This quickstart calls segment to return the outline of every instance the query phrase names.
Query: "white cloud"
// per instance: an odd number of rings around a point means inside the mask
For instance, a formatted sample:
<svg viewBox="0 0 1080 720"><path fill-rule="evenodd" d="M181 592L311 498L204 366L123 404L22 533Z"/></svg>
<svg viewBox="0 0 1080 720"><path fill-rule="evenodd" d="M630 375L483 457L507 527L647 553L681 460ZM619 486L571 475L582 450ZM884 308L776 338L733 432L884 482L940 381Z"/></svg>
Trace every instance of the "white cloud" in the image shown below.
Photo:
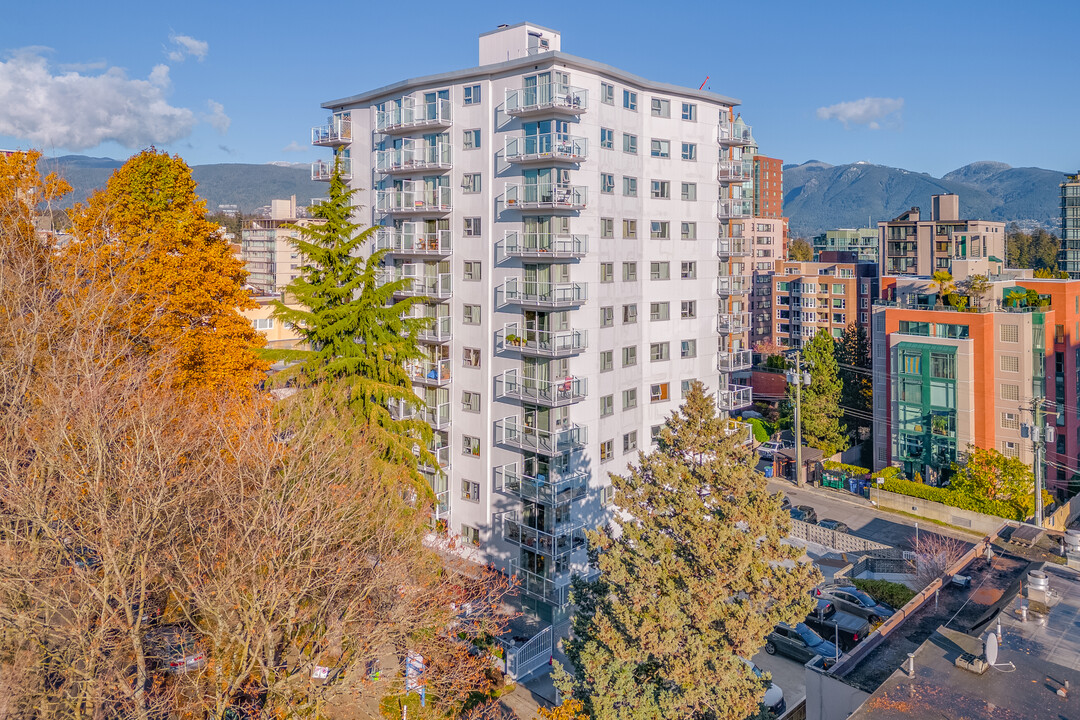
<svg viewBox="0 0 1080 720"><path fill-rule="evenodd" d="M904 98L883 98L868 97L857 100L844 102L816 109L818 118L826 120L833 119L839 120L846 128L853 124L858 125L865 125L872 129L879 129L882 122L898 120L904 104Z"/></svg>
<svg viewBox="0 0 1080 720"><path fill-rule="evenodd" d="M211 111L209 115L204 116L205 121L215 128L221 134L225 134L228 130L231 124L231 120L224 111L224 105L213 100L208 100L207 104Z"/></svg>
<svg viewBox="0 0 1080 720"><path fill-rule="evenodd" d="M297 152L305 152L311 149L310 147L302 145L294 140L282 149L282 152L286 152L290 153Z"/></svg>
<svg viewBox="0 0 1080 720"><path fill-rule="evenodd" d="M209 46L207 42L198 40L190 36L170 34L170 41L175 47L171 50L167 52L168 59L175 62L181 62L188 56L196 57L200 62L204 59L208 52Z"/></svg>
<svg viewBox="0 0 1080 720"><path fill-rule="evenodd" d="M38 47L16 51L7 61L0 61L0 135L12 136L46 148L60 147L75 151L84 150L108 141L114 141L129 149L168 143L189 135L196 121L195 114L189 109L171 106L164 96L170 84L168 66L157 65L146 80L129 78L123 70L115 67L94 76L67 71L55 75Z"/></svg>

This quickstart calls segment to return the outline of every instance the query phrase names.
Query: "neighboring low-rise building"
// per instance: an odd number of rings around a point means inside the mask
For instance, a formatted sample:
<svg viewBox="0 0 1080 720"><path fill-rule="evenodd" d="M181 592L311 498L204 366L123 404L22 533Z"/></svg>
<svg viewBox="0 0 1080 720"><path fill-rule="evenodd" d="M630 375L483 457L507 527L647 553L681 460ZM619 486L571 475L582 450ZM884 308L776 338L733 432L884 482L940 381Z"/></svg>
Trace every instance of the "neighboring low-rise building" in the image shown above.
<svg viewBox="0 0 1080 720"><path fill-rule="evenodd" d="M950 269L954 260L975 259L987 259L1003 268L1005 253L1005 223L960 219L958 194L943 194L932 196L932 212L929 220L922 219L920 208L914 207L892 220L878 223L878 250L881 273L885 275L911 275L930 276L937 271Z"/></svg>
<svg viewBox="0 0 1080 720"><path fill-rule="evenodd" d="M280 295L269 296L263 295L252 298L259 304L257 308L242 310L241 314L251 322L255 330L262 334L267 339L266 347L272 349L291 349L300 347L304 344L300 337L290 325L272 316L274 309L274 301L282 299ZM292 301L287 301L287 306L293 309L298 309L302 306L292 304Z"/></svg>
<svg viewBox="0 0 1080 720"><path fill-rule="evenodd" d="M815 260L819 259L822 252L854 252L859 260L878 262L879 257L878 250L879 231L875 228L857 228L855 229L834 229L814 237L812 242Z"/></svg>
<svg viewBox="0 0 1080 720"><path fill-rule="evenodd" d="M241 231L241 255L249 274L247 282L257 293L264 295L276 295L284 291L286 286L299 275L301 260L292 243L299 237L299 228L314 223L321 223L321 220L299 219L295 196L287 200L272 200L269 211L269 217L244 220Z"/></svg>
<svg viewBox="0 0 1080 720"><path fill-rule="evenodd" d="M819 332L825 332L838 339L849 324L861 325L869 335L871 301L878 296L878 277L876 263L855 260L851 253L825 253L819 262L777 261L771 285L771 321L774 325L773 339L779 344L797 349Z"/></svg>

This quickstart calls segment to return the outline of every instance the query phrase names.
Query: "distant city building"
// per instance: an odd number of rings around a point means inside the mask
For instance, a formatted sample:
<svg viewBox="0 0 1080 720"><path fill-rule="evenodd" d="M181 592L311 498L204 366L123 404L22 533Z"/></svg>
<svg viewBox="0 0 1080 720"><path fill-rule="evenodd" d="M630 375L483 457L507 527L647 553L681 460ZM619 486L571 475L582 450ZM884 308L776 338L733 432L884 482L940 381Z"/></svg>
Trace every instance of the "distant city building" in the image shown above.
<svg viewBox="0 0 1080 720"><path fill-rule="evenodd" d="M753 154L753 182L754 216L760 218L783 218L783 160L769 157L759 154Z"/></svg>
<svg viewBox="0 0 1080 720"><path fill-rule="evenodd" d="M922 220L920 208L914 207L893 220L878 223L878 248L882 275L913 275L930 276L937 270L948 270L954 260L985 258L998 267L1004 267L1005 249L1005 223L977 220L961 220L959 212L959 196L955 194L932 195L932 210L930 219Z"/></svg>
<svg viewBox="0 0 1080 720"><path fill-rule="evenodd" d="M238 205L233 204L222 204L217 206L218 213L230 217L236 217L239 213Z"/></svg>
<svg viewBox="0 0 1080 720"><path fill-rule="evenodd" d="M297 228L312 224L312 220L298 219L295 196L287 200L273 200L268 209L266 218L257 218L243 221L241 232L241 256L249 273L247 283L260 295L278 296L291 281L298 277L301 260L292 243L300 234Z"/></svg>
<svg viewBox="0 0 1080 720"><path fill-rule="evenodd" d="M750 299L751 325L751 342L755 343L771 341L773 332L772 313L771 282L777 261L782 260L785 256L787 226L785 218L755 218L751 221L743 224L744 232L749 233L748 242L752 253L751 264L753 283L752 295Z"/></svg>
<svg viewBox="0 0 1080 720"><path fill-rule="evenodd" d="M822 252L852 252L857 254L858 259L877 263L879 256L878 249L879 231L875 228L859 228L855 229L835 229L814 237L812 242L815 261Z"/></svg>
<svg viewBox="0 0 1080 720"><path fill-rule="evenodd" d="M838 340L848 325L856 324L862 326L869 335L871 302L878 294L877 266L874 262L856 261L853 254L825 252L820 262L777 261L771 284L772 321L774 325L773 340L786 347L799 348L819 332L824 332Z"/></svg>
<svg viewBox="0 0 1080 720"><path fill-rule="evenodd" d="M1062 248L1059 254L1059 269L1068 273L1072 279L1080 279L1080 173L1066 176L1066 181L1060 184L1061 208L1061 236Z"/></svg>

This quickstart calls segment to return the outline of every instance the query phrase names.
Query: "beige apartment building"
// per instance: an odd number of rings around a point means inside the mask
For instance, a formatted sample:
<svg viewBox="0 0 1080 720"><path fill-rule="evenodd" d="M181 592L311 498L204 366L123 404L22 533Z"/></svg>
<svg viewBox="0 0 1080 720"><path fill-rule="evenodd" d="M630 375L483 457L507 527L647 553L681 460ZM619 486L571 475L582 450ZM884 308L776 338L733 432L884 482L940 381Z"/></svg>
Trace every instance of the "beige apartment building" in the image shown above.
<svg viewBox="0 0 1080 720"><path fill-rule="evenodd" d="M975 259L987 259L995 273L1004 268L1005 248L1005 223L979 220L965 220L960 218L959 196L955 194L933 195L930 219L924 220L920 208L914 207L892 220L878 223L878 255L880 259L882 275L902 275L931 276L938 270L949 270L954 260Z"/></svg>
<svg viewBox="0 0 1080 720"><path fill-rule="evenodd" d="M774 327L773 337L776 342L789 348L799 348L820 331L839 339L848 325L856 324L866 329L869 338L871 302L878 294L877 263L855 260L855 254L825 251L818 262L776 261L775 273L771 278L771 316Z"/></svg>

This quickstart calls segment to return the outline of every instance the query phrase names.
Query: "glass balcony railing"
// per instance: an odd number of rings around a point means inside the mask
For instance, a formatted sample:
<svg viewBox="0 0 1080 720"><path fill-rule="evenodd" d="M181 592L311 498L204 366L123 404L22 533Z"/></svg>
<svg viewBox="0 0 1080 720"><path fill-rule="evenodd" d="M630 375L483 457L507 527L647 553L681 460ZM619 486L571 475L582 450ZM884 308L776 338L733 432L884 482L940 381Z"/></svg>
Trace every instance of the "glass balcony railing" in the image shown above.
<svg viewBox="0 0 1080 720"><path fill-rule="evenodd" d="M414 98L405 97L398 103L387 103L391 108L376 112L375 131L382 133L388 133L418 129L450 126L452 122L452 103L447 99L428 102L416 102Z"/></svg>
<svg viewBox="0 0 1080 720"><path fill-rule="evenodd" d="M498 289L502 299L501 305L512 304L542 308L570 308L584 303L587 299L587 284L568 282L558 283L531 281L518 278L510 278Z"/></svg>
<svg viewBox="0 0 1080 720"><path fill-rule="evenodd" d="M406 369L414 383L429 386L445 386L451 382L451 362L448 358L436 361L425 360L408 363Z"/></svg>
<svg viewBox="0 0 1080 720"><path fill-rule="evenodd" d="M424 320L428 323L415 333L415 338L423 342L440 343L444 343L452 340L453 319L449 316L442 316L438 317L417 315L407 316Z"/></svg>
<svg viewBox="0 0 1080 720"><path fill-rule="evenodd" d="M503 329L496 332L496 346L499 351L515 351L524 355L554 358L573 356L587 349L587 334L585 330L542 331L525 329L517 323L507 324Z"/></svg>
<svg viewBox="0 0 1080 720"><path fill-rule="evenodd" d="M724 259L732 257L748 256L753 253L749 240L741 237L735 238L728 238L722 237L717 240L717 254L719 258Z"/></svg>
<svg viewBox="0 0 1080 720"><path fill-rule="evenodd" d="M752 162L747 161L741 160L720 160L718 168L718 180L725 183L736 182L745 182L751 180L752 176Z"/></svg>
<svg viewBox="0 0 1080 720"><path fill-rule="evenodd" d="M517 463L511 463L495 468L496 489L504 493L525 500L539 503L552 507L563 505L585 497L588 493L588 484L589 474L585 469L566 473L553 473L550 477L546 475L529 476L520 471Z"/></svg>
<svg viewBox="0 0 1080 720"><path fill-rule="evenodd" d="M527 209L585 209L587 200L587 186L578 185L545 183L536 184L511 184L506 186L505 203L508 208Z"/></svg>
<svg viewBox="0 0 1080 720"><path fill-rule="evenodd" d="M549 456L557 455L585 447L587 440L587 427L570 424L566 428L555 430L544 430L533 427L526 426L520 417L511 416L495 422L496 443Z"/></svg>
<svg viewBox="0 0 1080 720"><path fill-rule="evenodd" d="M577 115L586 111L588 103L588 90L561 83L544 83L536 86L506 90L504 110L508 116L523 116L548 112Z"/></svg>
<svg viewBox="0 0 1080 720"><path fill-rule="evenodd" d="M718 316L717 330L721 334L739 334L744 333L749 330L751 323L750 313L725 313Z"/></svg>
<svg viewBox="0 0 1080 720"><path fill-rule="evenodd" d="M579 515L568 515L560 522L554 522L549 529L538 529L511 517L503 517L503 535L506 540L536 553L552 558L565 556L574 550L584 548L585 542L583 530L584 524Z"/></svg>
<svg viewBox="0 0 1080 720"><path fill-rule="evenodd" d="M724 199L719 201L717 215L719 219L734 219L750 217L752 213L751 204L751 200L741 199Z"/></svg>
<svg viewBox="0 0 1080 720"><path fill-rule="evenodd" d="M719 390L716 395L718 408L722 410L731 411L737 410L748 406L752 404L752 389L748 386L728 385L726 389Z"/></svg>
<svg viewBox="0 0 1080 720"><path fill-rule="evenodd" d="M752 350L722 351L718 353L717 369L721 372L736 372L750 369L752 366Z"/></svg>
<svg viewBox="0 0 1080 720"><path fill-rule="evenodd" d="M435 472L440 471L445 473L449 471L451 467L451 456L450 447L445 445L434 447L429 447L429 451L432 455L434 459L435 465L425 462L421 462L420 468L429 472Z"/></svg>
<svg viewBox="0 0 1080 720"><path fill-rule="evenodd" d="M375 168L377 172L386 173L407 172L429 170L448 170L452 168L452 146L448 143L440 143L430 144L420 141L410 141L401 147L376 152L376 159Z"/></svg>
<svg viewBox="0 0 1080 720"><path fill-rule="evenodd" d="M720 123L718 131L718 142L722 145L734 146L751 144L753 141L751 126L741 122L728 122L724 123Z"/></svg>
<svg viewBox="0 0 1080 720"><path fill-rule="evenodd" d="M746 444L750 442L752 438L752 427L749 423L728 419L723 433L728 437L735 436L741 443Z"/></svg>
<svg viewBox="0 0 1080 720"><path fill-rule="evenodd" d="M451 415L451 404L448 402L434 406L426 407L421 410L419 417L429 424L433 429L440 430L444 430L450 427Z"/></svg>
<svg viewBox="0 0 1080 720"><path fill-rule="evenodd" d="M444 257L452 254L451 232L447 230L442 230L431 232L425 232L422 225L406 224L400 229L389 227L380 228L377 232L375 246L376 250L385 250L393 254L424 256L435 256Z"/></svg>
<svg viewBox="0 0 1080 720"><path fill-rule="evenodd" d="M508 398L549 407L560 407L576 403L586 398L587 388L587 379L570 376L556 380L541 380L524 376L515 368L495 377L496 398Z"/></svg>
<svg viewBox="0 0 1080 720"><path fill-rule="evenodd" d="M311 164L311 179L314 181L330 181L335 166L333 161L324 161L320 160ZM341 178L347 181L352 179L352 166L350 158L340 158Z"/></svg>
<svg viewBox="0 0 1080 720"><path fill-rule="evenodd" d="M522 594L558 607L565 607L569 602L569 593L572 574L568 571L560 573L537 574L526 569L523 564L516 560L510 560L511 573L516 577L518 583L517 588Z"/></svg>
<svg viewBox="0 0 1080 720"><path fill-rule="evenodd" d="M396 421L415 419L422 416L422 409L420 404L413 404L397 398L391 398L388 402L388 408L391 418Z"/></svg>
<svg viewBox="0 0 1080 720"><path fill-rule="evenodd" d="M381 212L396 213L446 213L452 211L452 191L450 187L441 187L397 190L382 190L376 192L376 210Z"/></svg>
<svg viewBox="0 0 1080 720"><path fill-rule="evenodd" d="M312 144L319 146L338 146L347 144L352 141L351 112L347 111L331 115L327 125L312 127Z"/></svg>
<svg viewBox="0 0 1080 720"><path fill-rule="evenodd" d="M537 258L546 259L576 259L584 257L587 251L587 235L556 235L548 233L519 233L515 231L509 231L504 235L503 250L504 256L509 257Z"/></svg>
<svg viewBox="0 0 1080 720"><path fill-rule="evenodd" d="M510 162L560 161L577 163L583 161L587 155L587 138L560 133L547 133L536 135L528 135L517 137L506 137L505 142L505 159Z"/></svg>
<svg viewBox="0 0 1080 720"><path fill-rule="evenodd" d="M721 296L730 296L745 295L749 293L751 288L750 278L743 276L719 276L717 280L717 293Z"/></svg>
<svg viewBox="0 0 1080 720"><path fill-rule="evenodd" d="M417 296L433 299L446 299L452 297L452 273L426 274L415 266L402 266L385 270L378 276L380 285L403 281L402 285L394 291L394 295L409 297Z"/></svg>

